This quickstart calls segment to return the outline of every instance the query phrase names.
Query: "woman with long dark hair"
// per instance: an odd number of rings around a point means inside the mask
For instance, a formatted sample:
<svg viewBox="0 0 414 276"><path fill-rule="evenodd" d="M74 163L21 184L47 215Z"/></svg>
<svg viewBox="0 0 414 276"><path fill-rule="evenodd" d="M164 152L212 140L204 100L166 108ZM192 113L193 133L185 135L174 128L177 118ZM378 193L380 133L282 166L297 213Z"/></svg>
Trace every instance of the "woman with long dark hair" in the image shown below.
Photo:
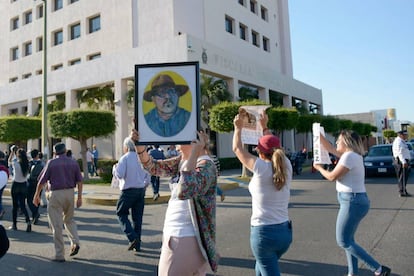
<svg viewBox="0 0 414 276"><path fill-rule="evenodd" d="M27 225L26 232L31 232L31 225L30 218L28 212L26 208L27 186L27 177L29 173L29 163L26 151L22 148L19 148L16 154L17 158L12 163L13 170L14 174L13 175L11 191L12 199L12 214L13 224L11 228L14 230L17 230L17 214L19 206L24 215Z"/></svg>

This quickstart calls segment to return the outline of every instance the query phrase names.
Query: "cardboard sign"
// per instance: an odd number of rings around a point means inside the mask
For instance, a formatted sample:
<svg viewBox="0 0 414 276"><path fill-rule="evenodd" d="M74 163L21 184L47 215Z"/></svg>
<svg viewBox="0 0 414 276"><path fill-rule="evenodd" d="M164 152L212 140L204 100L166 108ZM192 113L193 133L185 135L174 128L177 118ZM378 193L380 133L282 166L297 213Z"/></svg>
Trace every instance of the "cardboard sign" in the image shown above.
<svg viewBox="0 0 414 276"><path fill-rule="evenodd" d="M243 125L241 133L241 139L243 144L257 145L259 140L263 135L263 130L261 126L258 122L259 122L260 116L266 109L270 107L269 105L258 105L254 106L241 106L239 109L239 115L243 120Z"/></svg>
<svg viewBox="0 0 414 276"><path fill-rule="evenodd" d="M331 164L331 160L329 156L329 152L325 149L321 143L320 139L320 135L326 136L325 135L324 128L318 123L313 123L312 127L313 133L313 151L314 161L312 161L316 164Z"/></svg>

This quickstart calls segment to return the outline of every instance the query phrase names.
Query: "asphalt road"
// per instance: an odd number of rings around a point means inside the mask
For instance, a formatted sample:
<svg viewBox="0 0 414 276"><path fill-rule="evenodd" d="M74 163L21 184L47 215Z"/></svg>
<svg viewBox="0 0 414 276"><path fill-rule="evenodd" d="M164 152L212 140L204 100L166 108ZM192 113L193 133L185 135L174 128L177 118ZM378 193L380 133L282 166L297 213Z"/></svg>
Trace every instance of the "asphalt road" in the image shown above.
<svg viewBox="0 0 414 276"><path fill-rule="evenodd" d="M116 218L114 207L88 204L76 210L76 215L81 243L80 253L74 258L67 257L67 263L53 263L48 260L54 253L51 231L47 226L44 208L40 224L34 226L32 234L24 232L25 224L21 216L18 225L20 231L7 230L11 242L11 249L0 261L0 275L156 275L162 235L162 227L166 204L145 206L142 252L136 253L127 250L127 240L121 231ZM290 209L290 216L293 221L294 239L292 246L280 262L282 275L347 275L345 254L335 243L335 221L338 208L334 183L323 180L319 175L308 173L294 178ZM414 259L414 198L398 198L395 178L371 178L366 180L368 192L371 199L371 210L361 225L357 234L357 241L377 259L393 269L392 275L400 275L409 276L414 275L414 267L411 263ZM245 186L226 192L227 197L223 203L217 202L217 245L221 258L218 275L254 275L254 261L249 244L249 220L251 212L250 197ZM11 197L5 196L3 201L8 211L2 224L9 227L11 219L10 214ZM361 263L360 275L373 275ZM414 194L414 186L407 189ZM69 251L68 241L65 249Z"/></svg>

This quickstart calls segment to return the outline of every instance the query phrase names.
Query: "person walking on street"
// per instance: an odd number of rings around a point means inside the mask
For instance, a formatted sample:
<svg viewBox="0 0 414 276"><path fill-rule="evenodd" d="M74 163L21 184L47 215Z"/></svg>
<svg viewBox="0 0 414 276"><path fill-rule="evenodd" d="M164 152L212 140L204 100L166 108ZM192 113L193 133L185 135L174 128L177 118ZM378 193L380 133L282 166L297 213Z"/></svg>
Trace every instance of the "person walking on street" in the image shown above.
<svg viewBox="0 0 414 276"><path fill-rule="evenodd" d="M123 141L124 155L119 160L118 164L113 167L113 174L119 181L119 189L122 191L118 200L116 211L121 228L126 235L129 241L128 250L141 251L141 236L143 216L145 201L145 193L146 187L149 183L148 174L142 167L141 163L137 162L139 159L137 155L134 142L128 137ZM132 225L128 217L130 209L131 211Z"/></svg>
<svg viewBox="0 0 414 276"><path fill-rule="evenodd" d="M87 166L89 175L92 177L94 174L93 175L94 167L93 163L94 161L94 157L91 151L90 152L90 148L87 148L86 154Z"/></svg>
<svg viewBox="0 0 414 276"><path fill-rule="evenodd" d="M243 116L239 115L235 115L234 122L233 149L236 156L245 167L254 173L248 186L252 199L252 208L250 241L251 249L256 260L255 270L257 276L264 275L280 275L279 260L284 253L288 250L292 241L292 225L288 213L288 207L290 196L290 191L292 176L292 167L290 161L286 156L281 146L279 138L271 134L267 127L268 117L264 111L259 120L265 135L260 138L256 149L258 157L250 153L242 144L241 135L243 124Z"/></svg>
<svg viewBox="0 0 414 276"><path fill-rule="evenodd" d="M155 175L151 175L151 182L153 190L153 200L156 201L159 197L160 180L160 176ZM155 145L154 148L149 151L149 153L155 161L156 160L164 160L165 158L165 156L163 152L160 148L159 145Z"/></svg>
<svg viewBox="0 0 414 276"><path fill-rule="evenodd" d="M64 143L57 143L54 147L56 157L48 161L40 176L35 194L33 199L33 203L36 207L41 203L40 195L44 185L48 182L48 195L49 203L47 207L49 220L52 228L55 251L55 255L51 261L61 262L65 261L63 230L62 225L64 225L69 237L71 245L70 256L74 256L78 254L80 247L80 242L76 223L74 219L74 202L75 188L77 185L77 196L76 207L79 208L82 204L82 196L83 180L78 162L66 156L66 147Z"/></svg>
<svg viewBox="0 0 414 276"><path fill-rule="evenodd" d="M4 189L6 188L9 176L8 163L6 160L6 156L4 152L2 151L0 151L0 220L2 219L5 213L5 211L2 204L2 197Z"/></svg>
<svg viewBox="0 0 414 276"><path fill-rule="evenodd" d="M39 211L39 206L35 206L33 203L33 199L35 194L38 180L38 178L44 166L42 160L39 159L39 152L37 149L33 149L30 154L31 154L32 159L29 163L28 193L27 196L27 203L32 214L32 220L33 224L37 224L40 216Z"/></svg>
<svg viewBox="0 0 414 276"><path fill-rule="evenodd" d="M358 261L364 262L371 271L376 275L388 276L391 272L390 268L382 265L366 252L361 246L357 244L354 237L360 223L367 214L370 207L370 201L366 192L365 183L365 171L363 161L363 155L365 151L360 137L357 133L349 131L341 131L336 142L336 148L322 135L320 135L321 144L327 151L340 158L335 168L331 171L325 170L322 164L316 164L312 165L329 181L336 181L337 198L340 206L336 223L336 236L337 244L345 250L348 266L348 276L358 275Z"/></svg>
<svg viewBox="0 0 414 276"><path fill-rule="evenodd" d="M170 183L171 195L166 212L163 231L163 239L158 270L158 275L162 276L201 275L206 275L209 265L213 273L217 271L219 257L215 249L216 226L215 214L216 210L216 197L217 175L216 169L212 159L208 156L207 135L203 132L198 132L199 139L195 140L189 145L180 145L179 149L182 153L178 156L163 160L154 160L147 152L145 146L138 143L139 135L137 131L133 130L130 137L136 142L136 147L140 160L151 175L176 176Z"/></svg>
<svg viewBox="0 0 414 276"><path fill-rule="evenodd" d="M93 148L92 152L93 158L93 166L94 166L93 170L95 174L95 176L98 176L98 164L99 152L96 145L94 143L92 150Z"/></svg>
<svg viewBox="0 0 414 276"><path fill-rule="evenodd" d="M401 197L406 197L411 196L407 191L407 182L409 174L409 167L410 153L408 147L406 143L407 135L408 135L407 131L401 131L397 132L397 136L392 144L392 148L394 160L394 165L398 181L399 195Z"/></svg>
<svg viewBox="0 0 414 276"><path fill-rule="evenodd" d="M16 159L12 159L11 161L14 174L13 173L12 182L11 192L12 198L12 206L13 204L12 213L13 225L10 229L17 230L17 221L18 209L20 209L24 215L27 226L26 228L26 232L31 232L32 229L29 215L26 206L26 199L28 190L27 185L27 177L29 173L29 163L26 152L23 148L19 148L16 153Z"/></svg>

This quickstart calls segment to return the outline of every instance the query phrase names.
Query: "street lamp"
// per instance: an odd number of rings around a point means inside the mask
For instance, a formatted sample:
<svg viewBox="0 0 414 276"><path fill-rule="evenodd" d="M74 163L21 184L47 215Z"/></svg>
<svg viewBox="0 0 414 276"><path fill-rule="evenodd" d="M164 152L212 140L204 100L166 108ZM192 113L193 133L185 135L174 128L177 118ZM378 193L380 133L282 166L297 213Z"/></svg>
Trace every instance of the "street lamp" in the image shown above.
<svg viewBox="0 0 414 276"><path fill-rule="evenodd" d="M42 95L42 120L41 131L42 151L46 160L48 159L49 151L48 139L47 120L47 0L42 0L43 2L43 38L42 42L43 46L43 75L42 88L43 86Z"/></svg>

